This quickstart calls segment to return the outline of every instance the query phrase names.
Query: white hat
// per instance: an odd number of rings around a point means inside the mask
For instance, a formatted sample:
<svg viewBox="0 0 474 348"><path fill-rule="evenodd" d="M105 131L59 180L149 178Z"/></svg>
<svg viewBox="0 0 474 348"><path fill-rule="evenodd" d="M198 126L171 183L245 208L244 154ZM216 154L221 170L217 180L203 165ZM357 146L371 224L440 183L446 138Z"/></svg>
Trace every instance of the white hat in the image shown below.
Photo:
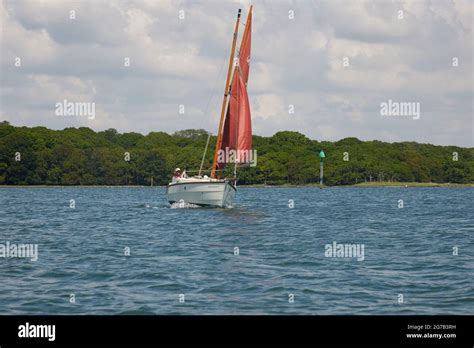
<svg viewBox="0 0 474 348"><path fill-rule="evenodd" d="M180 171L182 170L180 168L176 168L175 171L175 172Z"/></svg>

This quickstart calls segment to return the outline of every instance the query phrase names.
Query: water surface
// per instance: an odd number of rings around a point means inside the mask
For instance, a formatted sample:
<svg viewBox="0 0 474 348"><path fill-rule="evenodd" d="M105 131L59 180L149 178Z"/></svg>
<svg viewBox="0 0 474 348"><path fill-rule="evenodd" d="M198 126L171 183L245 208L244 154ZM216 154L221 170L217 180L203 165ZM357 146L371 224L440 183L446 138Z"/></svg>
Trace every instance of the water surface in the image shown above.
<svg viewBox="0 0 474 348"><path fill-rule="evenodd" d="M473 188L254 188L238 188L234 209L172 208L166 201L164 188L0 188L0 243L37 243L39 256L36 262L23 258L0 258L0 307L2 314L468 314L474 314L474 239ZM325 256L325 246L334 242L364 244L364 261L353 258L330 258ZM75 199L75 209L70 208L70 199ZM76 302L70 303L70 294L74 294ZM458 256L453 255L453 247L458 247ZM184 294L184 304L179 301L179 294ZM294 302L290 303L288 294L293 294ZM403 294L403 303L399 303L399 294ZM124 255L127 247L131 256ZM398 208L400 198L404 207Z"/></svg>

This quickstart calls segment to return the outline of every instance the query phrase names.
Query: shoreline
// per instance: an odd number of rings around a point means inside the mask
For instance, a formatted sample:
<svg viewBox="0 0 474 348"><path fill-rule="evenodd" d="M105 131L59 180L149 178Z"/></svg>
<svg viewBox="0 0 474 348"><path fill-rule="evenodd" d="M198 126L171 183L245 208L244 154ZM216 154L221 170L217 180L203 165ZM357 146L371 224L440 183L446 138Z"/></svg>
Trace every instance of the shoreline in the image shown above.
<svg viewBox="0 0 474 348"><path fill-rule="evenodd" d="M430 188L435 187L450 187L454 188L459 187L474 187L474 183L461 184L455 183L431 183L409 182L374 182L370 183L369 182L365 183L361 183L350 185L339 185L329 186L323 185L323 188L393 188L426 187ZM293 188L314 187L318 188L321 186L318 184L299 184L301 185L293 184L270 185L258 184L253 185L240 185L240 187L246 187L265 188L270 187Z"/></svg>
<svg viewBox="0 0 474 348"><path fill-rule="evenodd" d="M451 183L431 183L409 182L365 182L352 185L341 185L329 186L323 185L323 188L408 188L417 187L440 188L462 188L467 187L471 188L474 187L474 183L463 184ZM1 184L0 188L164 188L168 185L143 186L145 185L7 185ZM260 184L238 185L241 188L307 188L311 187L320 188L320 184L282 184L276 185Z"/></svg>

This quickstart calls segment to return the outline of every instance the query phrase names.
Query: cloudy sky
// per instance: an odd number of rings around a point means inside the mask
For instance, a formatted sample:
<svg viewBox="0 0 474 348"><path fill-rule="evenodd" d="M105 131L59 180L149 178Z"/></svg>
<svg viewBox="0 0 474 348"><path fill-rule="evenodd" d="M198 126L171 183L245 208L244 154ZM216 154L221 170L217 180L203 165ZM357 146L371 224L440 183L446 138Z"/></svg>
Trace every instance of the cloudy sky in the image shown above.
<svg viewBox="0 0 474 348"><path fill-rule="evenodd" d="M447 145L473 146L473 0L348 1L327 0L273 1L254 0L252 55L248 89L252 112L254 134L271 135L280 130L295 130L317 140L337 140L347 137L356 137L364 140L409 141ZM84 126L97 130L115 128L121 132L134 131L146 134L151 131L173 132L180 129L201 128L216 133L232 36L237 9L242 7L244 21L251 1L211 0L180 1L162 0L109 1L27 0L1 0L1 101L0 118L18 126L44 126L55 129ZM55 105L65 99L72 102L95 102L96 116L93 120L83 116L56 116ZM421 118L381 115L381 102L420 102ZM126 58L130 58L130 66L123 66ZM184 105L184 114L180 114L180 105Z"/></svg>

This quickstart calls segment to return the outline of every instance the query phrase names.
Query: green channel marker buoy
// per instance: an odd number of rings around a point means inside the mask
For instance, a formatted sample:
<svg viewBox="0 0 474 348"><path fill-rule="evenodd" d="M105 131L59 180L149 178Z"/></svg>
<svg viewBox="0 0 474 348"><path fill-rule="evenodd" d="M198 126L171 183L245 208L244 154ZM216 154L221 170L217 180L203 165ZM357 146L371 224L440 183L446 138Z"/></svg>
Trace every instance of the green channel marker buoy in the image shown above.
<svg viewBox="0 0 474 348"><path fill-rule="evenodd" d="M322 188L323 184L323 176L324 158L326 157L324 152L322 149L319 153L320 161L320 188Z"/></svg>

